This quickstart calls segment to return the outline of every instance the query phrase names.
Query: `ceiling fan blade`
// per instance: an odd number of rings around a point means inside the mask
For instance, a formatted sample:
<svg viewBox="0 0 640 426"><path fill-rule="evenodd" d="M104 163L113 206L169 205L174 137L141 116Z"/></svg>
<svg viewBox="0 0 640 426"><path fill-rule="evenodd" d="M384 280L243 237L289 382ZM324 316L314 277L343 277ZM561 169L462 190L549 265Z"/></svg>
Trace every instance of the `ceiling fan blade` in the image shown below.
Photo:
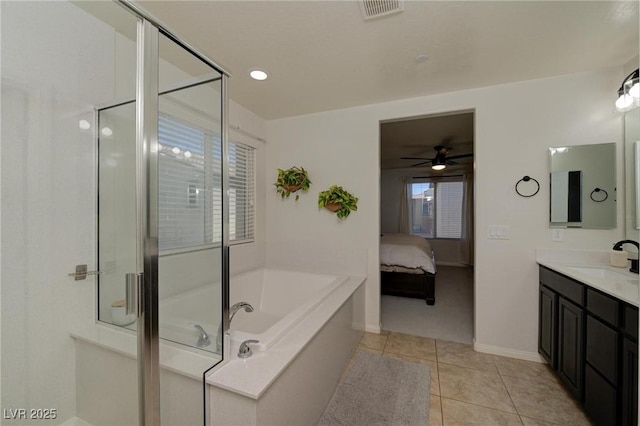
<svg viewBox="0 0 640 426"><path fill-rule="evenodd" d="M401 159L412 160L431 160L431 159L424 157L401 157Z"/></svg>
<svg viewBox="0 0 640 426"><path fill-rule="evenodd" d="M416 164L411 165L410 167L415 167L425 165L432 162L432 160L427 160L429 161L426 161Z"/></svg>
<svg viewBox="0 0 640 426"><path fill-rule="evenodd" d="M451 156L447 156L447 159L455 159L471 157L475 154L471 153L469 154L464 154Z"/></svg>
<svg viewBox="0 0 640 426"><path fill-rule="evenodd" d="M449 165L455 165L459 164L458 162L449 160L450 159L446 159L446 164Z"/></svg>

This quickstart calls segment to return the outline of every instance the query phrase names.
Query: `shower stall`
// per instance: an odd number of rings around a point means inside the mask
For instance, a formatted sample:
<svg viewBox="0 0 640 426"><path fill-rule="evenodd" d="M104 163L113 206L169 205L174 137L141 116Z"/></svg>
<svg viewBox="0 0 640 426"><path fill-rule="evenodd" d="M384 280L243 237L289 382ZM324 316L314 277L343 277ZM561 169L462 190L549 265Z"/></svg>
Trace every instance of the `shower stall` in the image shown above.
<svg viewBox="0 0 640 426"><path fill-rule="evenodd" d="M24 418L50 424L108 424L130 422L141 424L169 424L180 418L201 425L207 412L202 383L207 370L223 360L224 349L217 336L228 329L228 171L242 156L229 156L226 132L228 73L131 2L56 2L1 2L0 11L2 34L2 142L0 154L1 225L1 260L2 402L4 424L24 424ZM190 388L196 397L186 413L162 407L180 385L167 390L162 362L187 362L197 358L197 369L183 378L171 377L166 381L201 381ZM132 403L128 409L97 389L113 389L115 377L119 377L116 389ZM99 362L90 362L94 352L107 350L119 356L100 355ZM181 302L195 298L202 309L190 309Z"/></svg>

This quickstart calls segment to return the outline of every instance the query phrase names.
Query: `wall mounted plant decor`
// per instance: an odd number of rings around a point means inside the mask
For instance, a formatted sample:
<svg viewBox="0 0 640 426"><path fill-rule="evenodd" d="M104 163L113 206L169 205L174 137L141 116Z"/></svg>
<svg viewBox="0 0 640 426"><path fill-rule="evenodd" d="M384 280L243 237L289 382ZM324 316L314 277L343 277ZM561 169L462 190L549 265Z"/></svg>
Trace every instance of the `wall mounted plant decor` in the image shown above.
<svg viewBox="0 0 640 426"><path fill-rule="evenodd" d="M333 184L329 189L319 193L318 202L318 208L325 208L337 214L338 218L343 219L349 216L352 211L357 211L357 206L358 198L345 190L341 187Z"/></svg>
<svg viewBox="0 0 640 426"><path fill-rule="evenodd" d="M281 197L282 199L287 198L292 194L300 190L307 192L312 182L309 179L307 171L304 168L295 166L286 170L278 169L278 174L277 181L273 184L277 187L277 192ZM295 200L299 200L299 194L296 194Z"/></svg>

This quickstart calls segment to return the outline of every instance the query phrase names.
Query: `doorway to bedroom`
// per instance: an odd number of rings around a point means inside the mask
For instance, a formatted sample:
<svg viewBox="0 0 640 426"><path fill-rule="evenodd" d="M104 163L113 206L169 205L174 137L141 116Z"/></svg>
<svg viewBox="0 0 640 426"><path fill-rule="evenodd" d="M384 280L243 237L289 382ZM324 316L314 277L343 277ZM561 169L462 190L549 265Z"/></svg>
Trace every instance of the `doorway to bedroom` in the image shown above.
<svg viewBox="0 0 640 426"><path fill-rule="evenodd" d="M474 149L475 136L474 110L466 110L380 122L380 218L381 320L383 330L472 344L474 333Z"/></svg>

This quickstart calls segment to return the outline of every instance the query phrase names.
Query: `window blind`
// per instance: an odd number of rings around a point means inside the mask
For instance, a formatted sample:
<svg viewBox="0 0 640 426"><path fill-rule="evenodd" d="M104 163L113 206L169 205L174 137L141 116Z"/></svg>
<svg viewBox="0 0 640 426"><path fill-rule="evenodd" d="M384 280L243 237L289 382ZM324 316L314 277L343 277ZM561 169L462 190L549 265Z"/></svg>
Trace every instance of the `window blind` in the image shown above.
<svg viewBox="0 0 640 426"><path fill-rule="evenodd" d="M171 250L220 243L222 239L222 178L221 173L222 151L220 138L211 131L189 123L166 114L161 114L159 118L158 135L160 145L159 160L159 250ZM254 174L254 148L242 144L229 142L229 202L230 240L252 240L254 233L254 195L255 191Z"/></svg>
<svg viewBox="0 0 640 426"><path fill-rule="evenodd" d="M448 238L459 239L461 236L462 214L462 206L463 186L463 182L439 182L436 186L436 234L438 238Z"/></svg>
<svg viewBox="0 0 640 426"><path fill-rule="evenodd" d="M426 238L448 238L457 239L461 238L463 182L416 182L408 184L409 200L409 221L411 233Z"/></svg>

